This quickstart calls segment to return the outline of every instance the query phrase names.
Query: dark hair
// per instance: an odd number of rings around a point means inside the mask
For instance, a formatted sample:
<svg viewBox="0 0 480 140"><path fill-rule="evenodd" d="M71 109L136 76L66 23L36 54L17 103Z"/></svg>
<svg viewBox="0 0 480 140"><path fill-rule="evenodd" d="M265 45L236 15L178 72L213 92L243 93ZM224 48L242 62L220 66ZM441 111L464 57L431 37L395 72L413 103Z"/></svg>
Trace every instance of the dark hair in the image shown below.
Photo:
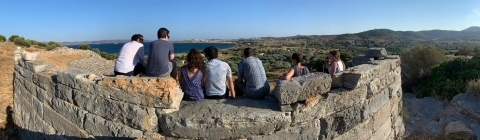
<svg viewBox="0 0 480 140"><path fill-rule="evenodd" d="M209 59L214 59L218 58L218 52L217 48L213 47L215 46L210 46L206 48L205 48L203 52L205 53L205 56L211 58Z"/></svg>
<svg viewBox="0 0 480 140"><path fill-rule="evenodd" d="M293 53L291 58L293 59L291 60L295 60L297 63L301 63L303 59L302 54L298 53Z"/></svg>
<svg viewBox="0 0 480 140"><path fill-rule="evenodd" d="M191 49L190 51L187 55L186 62L187 60L187 65L186 65L188 70L192 72L196 68L204 72L205 65L203 61L203 58L201 54L198 50L194 48L195 49Z"/></svg>
<svg viewBox="0 0 480 140"><path fill-rule="evenodd" d="M139 38L143 43L143 36L140 34L135 34L131 37L131 41L137 41Z"/></svg>
<svg viewBox="0 0 480 140"><path fill-rule="evenodd" d="M244 54L246 57L253 56L254 52L253 54L253 49L251 48L245 48L244 50Z"/></svg>
<svg viewBox="0 0 480 140"><path fill-rule="evenodd" d="M338 61L342 60L340 58L340 52L337 50L333 50L328 53L330 54Z"/></svg>
<svg viewBox="0 0 480 140"><path fill-rule="evenodd" d="M160 38L166 38L169 34L169 30L165 28L160 28L157 33L157 37Z"/></svg>

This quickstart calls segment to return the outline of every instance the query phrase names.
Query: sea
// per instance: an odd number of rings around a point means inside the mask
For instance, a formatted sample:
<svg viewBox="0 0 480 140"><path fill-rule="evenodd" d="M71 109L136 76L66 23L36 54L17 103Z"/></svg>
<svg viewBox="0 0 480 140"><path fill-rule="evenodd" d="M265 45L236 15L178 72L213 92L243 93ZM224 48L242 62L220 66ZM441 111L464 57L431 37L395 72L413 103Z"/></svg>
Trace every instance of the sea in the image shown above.
<svg viewBox="0 0 480 140"><path fill-rule="evenodd" d="M227 43L173 43L174 47L174 53L187 53L193 48L195 48L201 51L205 48L210 46L214 46L218 49L224 49L229 48L235 46L235 44ZM110 53L111 54L116 53L118 54L121 48L125 43L106 43L104 44L89 44L89 45L91 49L96 48L97 48L102 52ZM151 42L144 42L144 49L145 55L148 55L149 50L148 47L150 43ZM67 47L71 48L78 49L80 45L67 45Z"/></svg>

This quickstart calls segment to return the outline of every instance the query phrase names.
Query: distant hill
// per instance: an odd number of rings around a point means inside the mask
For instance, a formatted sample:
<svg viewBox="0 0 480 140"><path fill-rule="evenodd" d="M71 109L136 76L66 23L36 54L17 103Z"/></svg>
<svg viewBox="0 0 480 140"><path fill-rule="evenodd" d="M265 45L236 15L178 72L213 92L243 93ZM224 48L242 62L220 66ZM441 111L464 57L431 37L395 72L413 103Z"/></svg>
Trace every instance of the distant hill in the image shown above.
<svg viewBox="0 0 480 140"><path fill-rule="evenodd" d="M473 27L470 27L461 31L465 32L479 32L480 31L480 27L476 26L471 26Z"/></svg>

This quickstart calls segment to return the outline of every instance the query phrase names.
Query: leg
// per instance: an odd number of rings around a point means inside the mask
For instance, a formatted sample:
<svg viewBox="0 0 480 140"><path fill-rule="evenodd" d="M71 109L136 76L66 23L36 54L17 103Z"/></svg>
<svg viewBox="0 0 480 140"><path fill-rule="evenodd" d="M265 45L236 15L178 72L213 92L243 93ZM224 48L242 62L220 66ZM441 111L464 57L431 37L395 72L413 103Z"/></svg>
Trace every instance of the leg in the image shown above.
<svg viewBox="0 0 480 140"><path fill-rule="evenodd" d="M137 64L134 69L133 75L135 76L143 72L144 71L144 67L142 63L137 63Z"/></svg>
<svg viewBox="0 0 480 140"><path fill-rule="evenodd" d="M246 83L242 82L238 82L236 79L234 83L235 85L235 89L237 96L244 96L246 92Z"/></svg>
<svg viewBox="0 0 480 140"><path fill-rule="evenodd" d="M172 77L175 79L177 78L177 65L175 60L173 60L172 62L171 60L172 68L170 75Z"/></svg>
<svg viewBox="0 0 480 140"><path fill-rule="evenodd" d="M115 71L114 72L115 76L121 75L128 76L132 76L134 72L132 71L127 73L123 73Z"/></svg>

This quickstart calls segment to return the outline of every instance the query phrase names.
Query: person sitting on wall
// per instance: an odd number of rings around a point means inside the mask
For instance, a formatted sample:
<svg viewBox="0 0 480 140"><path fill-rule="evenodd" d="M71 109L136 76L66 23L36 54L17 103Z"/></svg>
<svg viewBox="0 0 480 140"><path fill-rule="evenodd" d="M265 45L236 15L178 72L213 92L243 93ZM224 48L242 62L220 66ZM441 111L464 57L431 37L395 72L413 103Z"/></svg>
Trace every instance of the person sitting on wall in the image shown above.
<svg viewBox="0 0 480 140"><path fill-rule="evenodd" d="M214 46L210 46L206 48L205 47L204 51L207 61L205 62L206 66L205 71L205 99L223 99L228 97L230 91L230 95L233 100L236 96L233 83L232 76L232 72L230 66L225 62L218 60L218 50ZM228 84L228 89L227 87Z"/></svg>
<svg viewBox="0 0 480 140"><path fill-rule="evenodd" d="M289 71L281 76L280 79L286 80L290 80L293 77L301 76L309 73L309 69L305 66L302 66L301 63L303 60L303 58L301 54L299 53L296 53L292 54L292 58L291 56L293 66L292 67Z"/></svg>
<svg viewBox="0 0 480 140"><path fill-rule="evenodd" d="M146 68L146 73L148 76L155 77L166 77L171 76L174 78L178 77L177 76L171 74L173 70L176 70L176 65L174 59L174 53L173 49L174 47L172 43L168 42L169 38L170 38L169 34L169 30L165 28L160 28L157 33L158 40L151 42L149 46L148 62Z"/></svg>
<svg viewBox="0 0 480 140"><path fill-rule="evenodd" d="M239 95L244 95L248 98L255 99L264 99L268 94L270 90L270 86L268 83L264 67L260 59L253 56L253 49L249 48L245 48L243 55L243 60L239 62L238 67L238 78L235 82L235 88L239 91Z"/></svg>
<svg viewBox="0 0 480 140"><path fill-rule="evenodd" d="M187 64L181 67L178 71L179 75L178 74L178 79L182 90L184 93L183 100L192 101L200 101L204 99L204 95L205 75L204 77L205 71L205 65L203 61L203 58L200 52L196 49L191 49L186 58Z"/></svg>
<svg viewBox="0 0 480 140"><path fill-rule="evenodd" d="M139 74L143 72L145 64L143 41L143 36L140 34L134 34L131 38L131 42L129 42L123 45L115 61L114 70L114 74L117 75L134 76Z"/></svg>
<svg viewBox="0 0 480 140"><path fill-rule="evenodd" d="M330 77L334 77L334 75L343 71L344 71L344 65L340 58L340 52L338 50L334 50L329 52L329 59L331 63L330 67L328 68L329 74L332 76Z"/></svg>
<svg viewBox="0 0 480 140"><path fill-rule="evenodd" d="M325 60L325 64L323 68L322 67L322 72L327 73L328 73L328 70L331 64L331 62L329 56L326 56Z"/></svg>

